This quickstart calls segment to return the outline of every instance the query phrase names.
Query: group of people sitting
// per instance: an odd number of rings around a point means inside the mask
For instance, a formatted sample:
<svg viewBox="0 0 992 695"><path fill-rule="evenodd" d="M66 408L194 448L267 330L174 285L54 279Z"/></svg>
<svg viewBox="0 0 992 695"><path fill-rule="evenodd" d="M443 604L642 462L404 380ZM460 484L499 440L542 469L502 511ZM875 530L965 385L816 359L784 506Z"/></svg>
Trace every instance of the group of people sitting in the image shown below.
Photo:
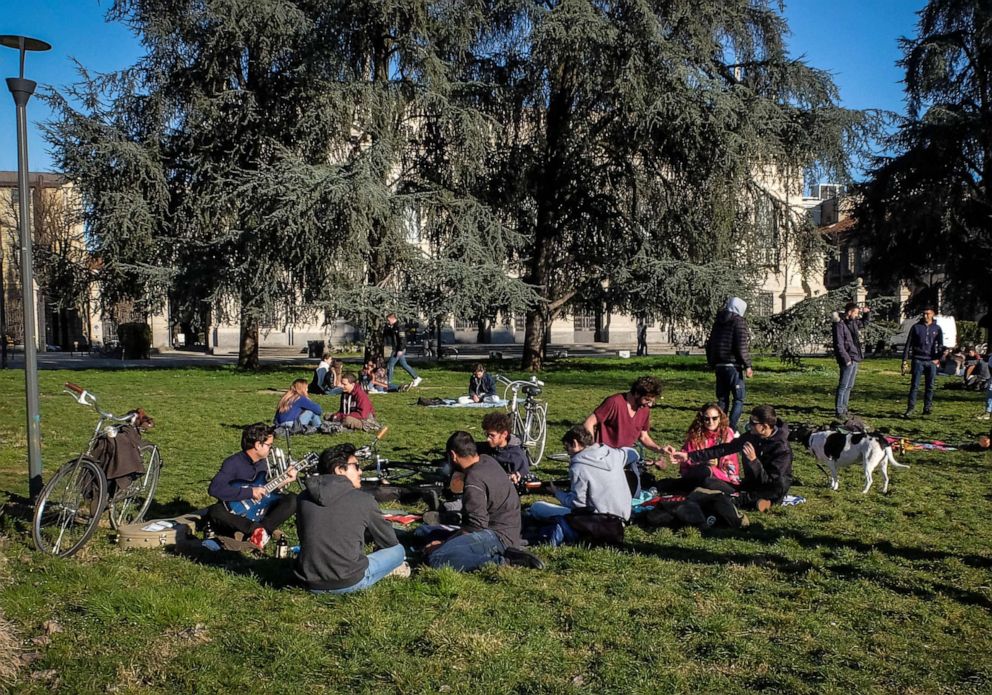
<svg viewBox="0 0 992 695"><path fill-rule="evenodd" d="M746 432L738 435L730 428L727 415L717 404L707 404L697 412L682 448L659 445L650 436L650 410L661 393L660 380L648 376L637 379L628 391L607 397L584 422L569 429L561 440L570 459L568 489L547 486L555 502L536 501L523 514L516 484L530 473L526 452L511 432L511 419L504 413L488 413L481 423L487 441L477 443L468 431L453 432L444 446L454 489L457 478L460 509L456 529L423 525L415 535L425 565L470 571L490 563L540 568L544 563L526 548L529 543L620 542L631 516L636 491L652 482L672 494L693 495L734 512L724 516L732 527L747 525L743 510L765 511L787 495L792 479L792 456L787 426L768 405L752 409ZM208 491L219 501L208 509L208 518L219 533L236 533L261 549L283 521L296 514L300 548L294 571L298 580L313 592L345 593L360 590L391 574L409 576L406 553L372 495L361 489L361 474L355 446L344 443L323 451L315 474L305 478L301 495L275 494L263 477L274 431L262 422L245 428L242 437L242 451L224 460ZM664 455L652 464L660 468L678 465L679 478L651 481L635 445ZM298 379L293 389L297 396L284 411L314 412L303 404L306 382ZM361 388L352 374L342 373L342 398ZM264 513L255 516L234 512L235 505L246 502L263 507ZM366 556L363 545L368 534L379 549ZM291 470L278 484L287 485L297 478Z"/></svg>
<svg viewBox="0 0 992 695"><path fill-rule="evenodd" d="M358 430L373 430L379 427L374 407L367 393L360 383L359 377L354 372L342 372L338 379L338 384L335 388L340 395L340 405L335 413L325 413L322 407L309 397L308 385L306 379L295 379L280 400L274 416L275 427L289 432L309 434L319 432L331 432L343 429Z"/></svg>

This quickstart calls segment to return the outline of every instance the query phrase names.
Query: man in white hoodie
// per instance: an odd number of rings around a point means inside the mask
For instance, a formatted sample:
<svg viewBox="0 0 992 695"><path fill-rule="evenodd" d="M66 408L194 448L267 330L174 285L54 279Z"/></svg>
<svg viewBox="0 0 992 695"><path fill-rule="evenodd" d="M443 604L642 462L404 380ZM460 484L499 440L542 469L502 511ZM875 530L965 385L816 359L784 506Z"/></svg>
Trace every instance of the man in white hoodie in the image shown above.
<svg viewBox="0 0 992 695"><path fill-rule="evenodd" d="M736 297L730 297L727 302L725 308L718 313L706 345L707 362L716 371L716 391L717 401L723 410L728 414L730 427L736 431L738 421L743 411L746 393L745 378L751 378L753 374L749 349L749 332L744 316L748 305L745 301Z"/></svg>
<svg viewBox="0 0 992 695"><path fill-rule="evenodd" d="M560 504L539 501L530 506L530 515L537 519L551 519L568 515L580 510L585 513L606 514L628 521L631 515L631 495L624 471L626 465L640 458L634 448L617 448L595 443L592 434L581 424L566 432L561 441L570 457L569 471L571 490L565 493L551 485L551 490Z"/></svg>

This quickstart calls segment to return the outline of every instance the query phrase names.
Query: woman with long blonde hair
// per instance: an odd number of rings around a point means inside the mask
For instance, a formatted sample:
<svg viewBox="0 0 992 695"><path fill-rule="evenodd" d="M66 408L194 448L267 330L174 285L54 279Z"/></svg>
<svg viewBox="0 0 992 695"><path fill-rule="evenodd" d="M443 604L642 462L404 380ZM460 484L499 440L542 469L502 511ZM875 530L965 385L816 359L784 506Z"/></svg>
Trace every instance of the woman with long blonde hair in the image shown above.
<svg viewBox="0 0 992 695"><path fill-rule="evenodd" d="M308 389L308 382L304 379L296 379L282 397L277 407L275 418L276 427L290 427L304 430L320 426L322 413L321 407L307 397Z"/></svg>

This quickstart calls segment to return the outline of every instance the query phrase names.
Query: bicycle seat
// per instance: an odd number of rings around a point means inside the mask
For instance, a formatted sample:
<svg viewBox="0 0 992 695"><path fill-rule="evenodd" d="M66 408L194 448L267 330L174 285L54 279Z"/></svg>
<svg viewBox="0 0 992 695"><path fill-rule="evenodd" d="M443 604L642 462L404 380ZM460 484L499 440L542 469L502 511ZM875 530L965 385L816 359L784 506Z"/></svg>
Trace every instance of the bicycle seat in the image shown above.
<svg viewBox="0 0 992 695"><path fill-rule="evenodd" d="M525 384L521 389L526 395L531 396L536 396L541 394L542 388L536 385L532 384Z"/></svg>

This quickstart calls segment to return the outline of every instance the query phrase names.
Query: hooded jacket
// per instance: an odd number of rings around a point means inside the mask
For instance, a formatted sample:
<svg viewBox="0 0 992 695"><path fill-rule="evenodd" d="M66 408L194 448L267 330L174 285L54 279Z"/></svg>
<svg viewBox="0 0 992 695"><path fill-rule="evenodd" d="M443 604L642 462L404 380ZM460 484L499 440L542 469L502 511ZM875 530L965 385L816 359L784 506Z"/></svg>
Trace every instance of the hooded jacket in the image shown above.
<svg viewBox="0 0 992 695"><path fill-rule="evenodd" d="M632 454L635 460L638 456L636 450L629 448L615 448L600 444L593 444L572 456L569 470L571 490L567 492L560 491L555 495L561 504L574 510L582 509L601 514L609 514L629 520L631 513L632 500L624 469Z"/></svg>
<svg viewBox="0 0 992 695"><path fill-rule="evenodd" d="M309 589L321 590L347 588L356 584L364 577L369 561L364 552L366 530L379 549L395 546L398 542L393 528L381 515L373 496L353 487L352 482L342 475L325 474L306 478L304 482L305 491L299 495L297 507L297 527L300 543L300 552L294 567L294 576Z"/></svg>
<svg viewBox="0 0 992 695"><path fill-rule="evenodd" d="M490 445L488 441L477 443L478 453L488 455L497 461L503 468L507 474L516 473L526 476L530 474L529 460L519 437L511 434L505 447L497 448Z"/></svg>
<svg viewBox="0 0 992 695"><path fill-rule="evenodd" d="M842 367L854 362L861 362L863 358L863 351L860 340L860 331L870 320L870 315L866 312L863 318L848 318L835 313L833 329L833 348L838 364Z"/></svg>
<svg viewBox="0 0 992 695"><path fill-rule="evenodd" d="M753 432L747 432L728 443L689 453L690 462L698 463L736 453L741 454L745 444L750 442L754 448L757 459L752 462L742 455L742 489L761 489L771 492L773 502L780 502L791 486L793 453L788 440L789 428L779 417L772 435L768 438L764 438Z"/></svg>
<svg viewBox="0 0 992 695"><path fill-rule="evenodd" d="M749 336L747 324L744 318L747 306L745 301L736 297L731 297L723 310L718 313L706 345L707 362L711 366L732 364L745 369L751 367L751 359L749 351Z"/></svg>

